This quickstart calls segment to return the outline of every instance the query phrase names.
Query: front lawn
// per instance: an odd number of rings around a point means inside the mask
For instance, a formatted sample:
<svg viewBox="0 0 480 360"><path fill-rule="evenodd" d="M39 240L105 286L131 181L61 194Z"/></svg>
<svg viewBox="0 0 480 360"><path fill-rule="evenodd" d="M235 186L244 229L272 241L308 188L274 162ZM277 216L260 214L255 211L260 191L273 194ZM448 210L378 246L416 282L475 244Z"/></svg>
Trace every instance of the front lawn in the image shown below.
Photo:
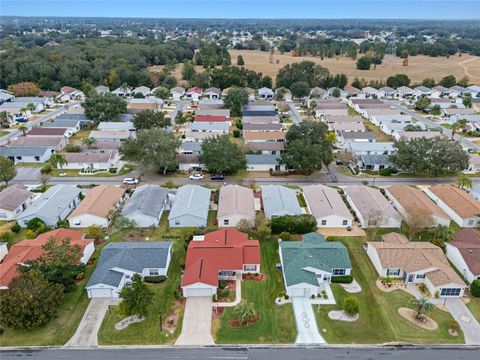
<svg viewBox="0 0 480 360"><path fill-rule="evenodd" d="M478 321L480 322L480 298L477 298L471 297L471 301L467 305L468 308Z"/></svg>
<svg viewBox="0 0 480 360"><path fill-rule="evenodd" d="M0 337L0 346L41 346L64 345L74 334L88 306L89 302L84 286L93 272L95 265L88 265L86 269L85 278L77 284L75 291L67 293L58 311L57 317L43 326L32 330L15 330L4 328L4 332ZM98 248L91 258L97 258L99 254Z"/></svg>
<svg viewBox="0 0 480 360"><path fill-rule="evenodd" d="M261 241L261 272L265 274L266 278L264 282L246 281L242 281L242 300L253 303L260 317L258 321L252 325L244 328L231 328L230 321L234 319L233 308L226 308L222 316L218 319L214 321L212 330L214 338L217 343L223 344L227 343L231 344L276 343L294 343L296 335L296 327L292 308L291 304L279 306L274 303L274 299L278 296L279 292L284 290L281 272L275 269L275 264L279 263L278 248L277 240Z"/></svg>
<svg viewBox="0 0 480 360"><path fill-rule="evenodd" d="M332 287L338 305L320 306L315 308L319 330L329 343L354 343L359 344L397 342L424 344L464 343L463 334L453 338L448 332L449 324L453 319L449 313L436 309L429 315L439 324L439 329L435 331L424 330L412 324L399 315L397 311L398 307L407 307L409 302L413 297L402 290L398 290L388 293L380 291L375 284L377 274L363 248L364 240L357 238L338 238L348 247L353 267L352 274L362 287L362 292L354 295L360 302L360 319L353 323L330 320L327 313L332 310L338 310L342 308L343 300L347 295L346 291L335 283ZM324 333L322 329L327 329Z"/></svg>

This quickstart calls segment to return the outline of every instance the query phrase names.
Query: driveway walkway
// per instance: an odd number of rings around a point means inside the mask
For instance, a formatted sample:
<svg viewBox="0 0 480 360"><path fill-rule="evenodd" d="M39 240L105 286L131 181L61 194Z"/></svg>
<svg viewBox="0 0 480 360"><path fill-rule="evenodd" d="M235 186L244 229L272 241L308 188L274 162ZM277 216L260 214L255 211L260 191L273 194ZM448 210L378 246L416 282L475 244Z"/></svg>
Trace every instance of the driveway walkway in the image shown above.
<svg viewBox="0 0 480 360"><path fill-rule="evenodd" d="M91 299L88 307L73 337L69 340L65 346L74 347L98 347L98 341L97 334L99 330L109 305L117 304L116 302L110 299Z"/></svg>
<svg viewBox="0 0 480 360"><path fill-rule="evenodd" d="M468 345L480 345L480 324L471 313L465 305L460 298L450 298L446 300L445 304L447 308L454 318L459 324L464 334L465 342Z"/></svg>
<svg viewBox="0 0 480 360"><path fill-rule="evenodd" d="M211 333L212 309L212 297L189 297L186 302L186 306L183 319L182 332L174 345L215 345Z"/></svg>
<svg viewBox="0 0 480 360"><path fill-rule="evenodd" d="M296 344L325 344L326 342L320 334L317 325L315 317L311 303L309 299L301 298L292 298L295 319L297 326L297 335Z"/></svg>

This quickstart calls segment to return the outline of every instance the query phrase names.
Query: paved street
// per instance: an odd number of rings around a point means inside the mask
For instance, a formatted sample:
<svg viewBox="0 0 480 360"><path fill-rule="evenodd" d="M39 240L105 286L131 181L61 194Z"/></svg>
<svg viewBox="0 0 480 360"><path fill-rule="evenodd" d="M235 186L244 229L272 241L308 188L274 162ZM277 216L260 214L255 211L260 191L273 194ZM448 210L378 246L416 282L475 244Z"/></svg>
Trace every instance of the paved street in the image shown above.
<svg viewBox="0 0 480 360"><path fill-rule="evenodd" d="M69 359L82 360L86 359L93 360L131 360L135 359L150 360L172 360L193 359L206 360L213 359L220 360L224 359L233 360L329 360L398 360L402 359L415 360L477 360L480 349L476 347L431 347L411 348L377 347L363 348L341 347L316 348L312 347L304 348L281 347L273 348L264 347L254 348L241 347L237 348L221 347L197 348L180 348L161 347L157 348L108 348L85 350L48 348L19 350L4 350L0 352L0 359L5 360L21 359L42 360L52 360Z"/></svg>

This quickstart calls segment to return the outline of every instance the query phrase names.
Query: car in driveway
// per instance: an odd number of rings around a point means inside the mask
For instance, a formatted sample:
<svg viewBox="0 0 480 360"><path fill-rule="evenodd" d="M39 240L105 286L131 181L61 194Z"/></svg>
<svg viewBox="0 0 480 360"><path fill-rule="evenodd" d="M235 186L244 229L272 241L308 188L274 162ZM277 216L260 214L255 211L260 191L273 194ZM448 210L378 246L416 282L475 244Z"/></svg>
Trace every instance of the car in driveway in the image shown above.
<svg viewBox="0 0 480 360"><path fill-rule="evenodd" d="M224 180L225 176L223 174L219 173L220 174L216 174L212 175L210 179L213 180Z"/></svg>
<svg viewBox="0 0 480 360"><path fill-rule="evenodd" d="M135 178L124 178L122 183L126 185L137 185L139 182L139 180Z"/></svg>
<svg viewBox="0 0 480 360"><path fill-rule="evenodd" d="M204 179L204 175L199 173L196 173L189 176L190 181L191 180L202 180Z"/></svg>

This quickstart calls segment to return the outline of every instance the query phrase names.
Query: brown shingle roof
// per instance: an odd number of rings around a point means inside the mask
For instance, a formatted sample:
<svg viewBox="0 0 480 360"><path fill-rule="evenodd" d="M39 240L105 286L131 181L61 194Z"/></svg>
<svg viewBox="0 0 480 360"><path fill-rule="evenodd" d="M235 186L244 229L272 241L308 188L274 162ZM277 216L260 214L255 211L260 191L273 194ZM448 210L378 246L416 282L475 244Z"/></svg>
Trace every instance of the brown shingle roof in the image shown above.
<svg viewBox="0 0 480 360"><path fill-rule="evenodd" d="M255 215L254 198L252 189L251 189L237 185L227 185L220 188L218 207L218 217L220 217L239 214L244 216L248 219L254 219Z"/></svg>
<svg viewBox="0 0 480 360"><path fill-rule="evenodd" d="M475 275L480 275L480 231L476 229L463 229L455 234L453 239L450 243L450 245L454 246L458 249L469 268L471 272Z"/></svg>
<svg viewBox="0 0 480 360"><path fill-rule="evenodd" d="M70 214L69 219L80 215L89 214L101 217L107 217L110 210L114 208L123 195L125 191L123 188L111 185L99 185L90 190L74 211Z"/></svg>
<svg viewBox="0 0 480 360"><path fill-rule="evenodd" d="M249 140L268 140L272 139L277 140L281 140L285 139L286 132L273 131L271 132L247 132L243 134L244 139Z"/></svg>
<svg viewBox="0 0 480 360"><path fill-rule="evenodd" d="M478 216L480 216L480 202L476 200L461 189L452 185L439 185L441 184L429 187L429 190L439 198L449 207L456 213L460 216L464 218Z"/></svg>
<svg viewBox="0 0 480 360"><path fill-rule="evenodd" d="M46 136L62 136L66 133L67 129L65 128L33 128L26 134L27 136L32 135L39 136L37 135Z"/></svg>
<svg viewBox="0 0 480 360"><path fill-rule="evenodd" d="M32 196L31 192L25 189L25 187L21 185L11 185L4 189L0 193L0 208L8 211L12 211L14 210Z"/></svg>

